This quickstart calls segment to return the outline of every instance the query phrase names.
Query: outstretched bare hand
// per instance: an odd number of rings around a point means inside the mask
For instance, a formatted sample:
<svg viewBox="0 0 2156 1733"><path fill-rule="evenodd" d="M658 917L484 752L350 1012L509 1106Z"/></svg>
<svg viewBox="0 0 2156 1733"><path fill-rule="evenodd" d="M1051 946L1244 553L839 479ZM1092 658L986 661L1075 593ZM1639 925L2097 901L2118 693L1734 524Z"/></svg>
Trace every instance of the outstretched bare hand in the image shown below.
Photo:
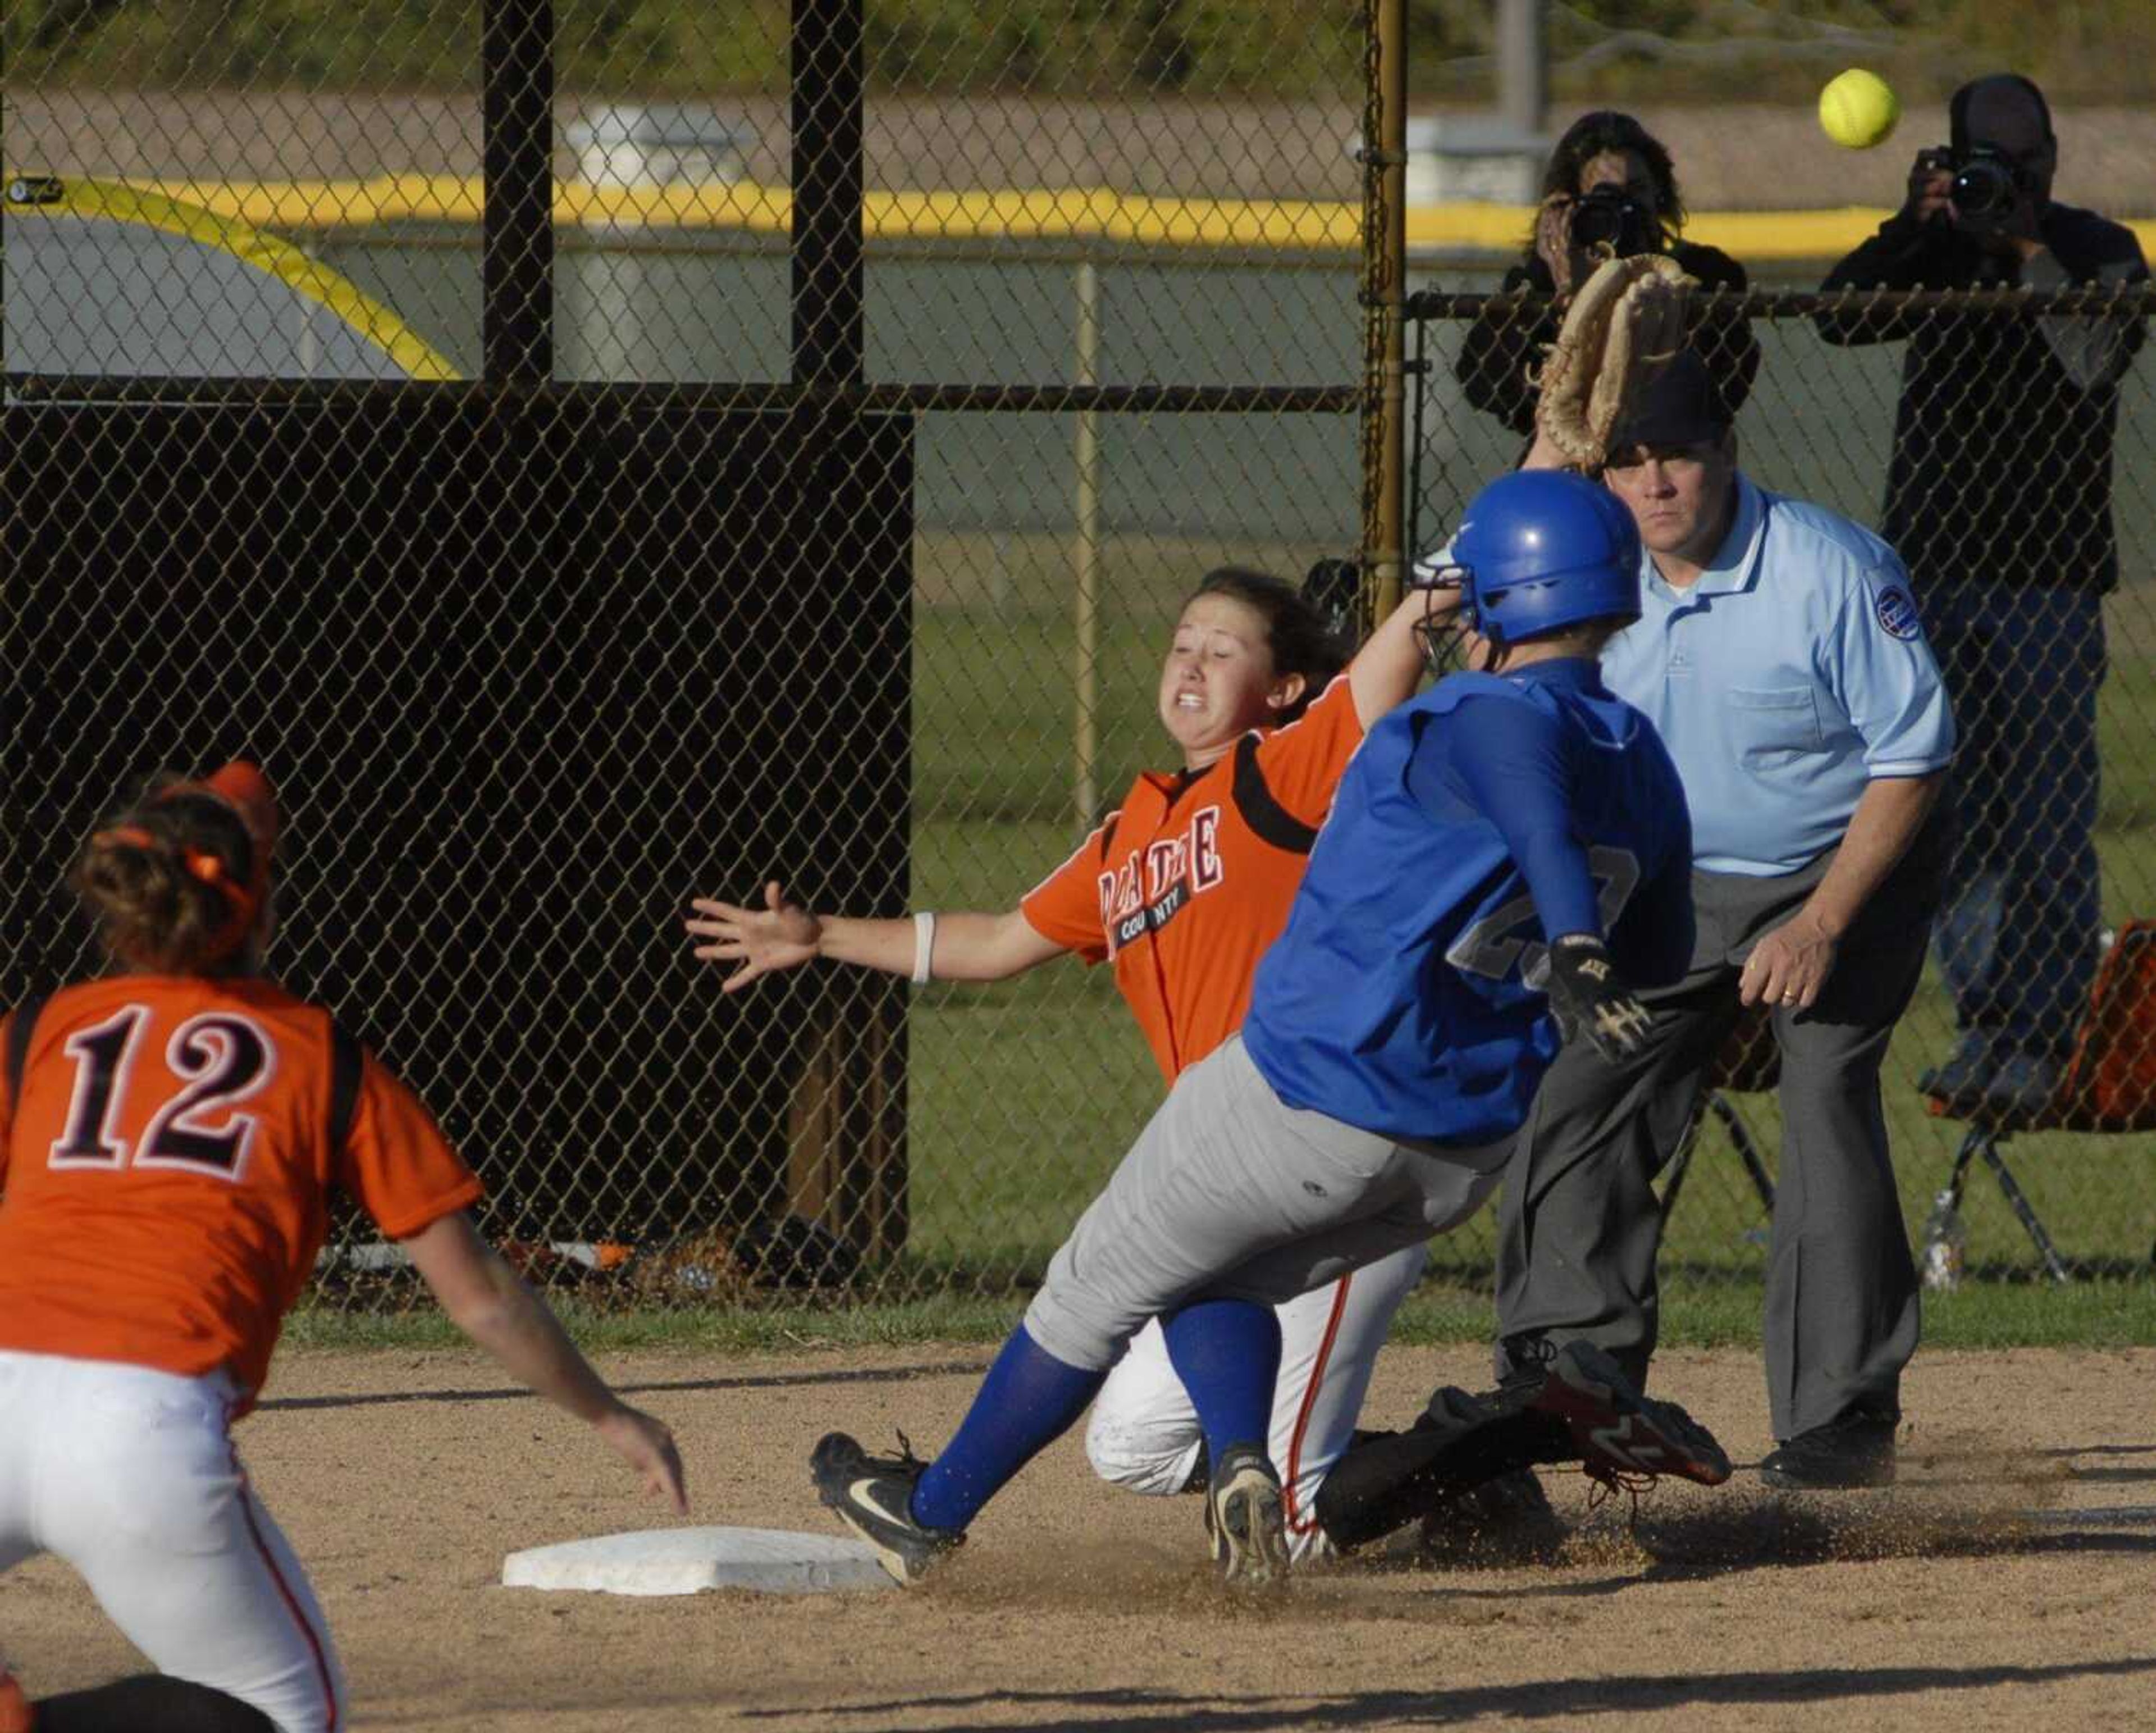
<svg viewBox="0 0 2156 1733"><path fill-rule="evenodd" d="M649 1492L666 1500L675 1514L686 1514L688 1507L682 1464L671 1430L653 1416L624 1403L593 1423L600 1436L640 1475Z"/></svg>
<svg viewBox="0 0 2156 1733"><path fill-rule="evenodd" d="M690 937L710 941L696 946L692 954L700 960L740 961L722 982L722 990L732 993L764 974L795 967L817 956L823 924L809 910L787 899L779 882L773 879L764 887L764 908L759 911L701 897L691 900L696 914L684 922Z"/></svg>

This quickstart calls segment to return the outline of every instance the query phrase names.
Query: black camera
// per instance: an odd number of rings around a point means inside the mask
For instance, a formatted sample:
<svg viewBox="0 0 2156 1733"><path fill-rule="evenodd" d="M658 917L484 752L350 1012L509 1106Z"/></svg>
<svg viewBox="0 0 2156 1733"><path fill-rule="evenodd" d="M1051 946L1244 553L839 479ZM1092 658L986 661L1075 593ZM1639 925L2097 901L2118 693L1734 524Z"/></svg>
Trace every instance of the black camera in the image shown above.
<svg viewBox="0 0 2156 1733"><path fill-rule="evenodd" d="M1949 193L1956 221L1972 228L1996 228L2009 221L2023 193L2034 187L2034 177L2013 155L1993 145L1978 144L1958 154L1943 147L1921 153L1920 169L1930 172L1949 171L1953 177Z"/></svg>
<svg viewBox="0 0 2156 1733"><path fill-rule="evenodd" d="M1978 144L1964 155L1957 163L1950 194L1957 213L1966 221L1986 224L2001 223L2010 217L2027 183L2027 173L2011 155L1994 147Z"/></svg>
<svg viewBox="0 0 2156 1733"><path fill-rule="evenodd" d="M1585 251L1606 244L1614 257L1630 257L1653 250L1658 238L1656 225L1647 208L1620 186L1605 183L1593 188L1576 202L1571 212L1569 234L1572 244Z"/></svg>

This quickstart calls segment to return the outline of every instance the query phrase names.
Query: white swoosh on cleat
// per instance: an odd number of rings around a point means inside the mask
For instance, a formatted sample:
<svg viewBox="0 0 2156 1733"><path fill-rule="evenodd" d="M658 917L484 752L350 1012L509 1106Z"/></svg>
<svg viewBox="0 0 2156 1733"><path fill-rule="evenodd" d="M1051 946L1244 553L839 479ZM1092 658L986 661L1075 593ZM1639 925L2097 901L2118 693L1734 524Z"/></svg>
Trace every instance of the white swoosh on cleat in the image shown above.
<svg viewBox="0 0 2156 1733"><path fill-rule="evenodd" d="M851 1483L848 1489L848 1499L865 1507L886 1521L906 1529L912 1529L917 1526L907 1512L894 1514L873 1496L878 1484L875 1479L862 1478Z"/></svg>

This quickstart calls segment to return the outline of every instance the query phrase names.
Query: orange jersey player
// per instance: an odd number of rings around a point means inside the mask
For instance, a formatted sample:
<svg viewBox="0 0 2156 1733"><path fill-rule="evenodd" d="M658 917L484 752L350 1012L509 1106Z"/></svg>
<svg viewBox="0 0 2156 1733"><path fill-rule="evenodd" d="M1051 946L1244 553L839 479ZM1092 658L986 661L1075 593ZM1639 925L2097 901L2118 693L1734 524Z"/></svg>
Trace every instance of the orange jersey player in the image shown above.
<svg viewBox="0 0 2156 1733"><path fill-rule="evenodd" d="M1257 962L1281 932L1338 779L1370 723L1413 694L1423 666L1415 632L1429 599L1417 594L1383 622L1342 673L1344 651L1292 586L1261 574L1225 568L1207 575L1181 610L1160 674L1157 713L1183 762L1178 771L1140 774L1120 806L1045 881L1005 913L947 913L881 920L812 914L768 884L762 910L700 897L687 924L701 958L737 963L723 983L728 991L819 956L926 980L1000 980L1067 954L1113 966L1117 984L1169 1085L1240 1026ZM1284 1349L1270 1442L1286 1483L1292 1545L1300 1556L1326 1545L1312 1508L1318 1485L1351 1441L1374 1357L1395 1309L1421 1274L1427 1251L1417 1246L1280 1308ZM1154 1324L1138 1336L1095 1402L1087 1448L1102 1477L1142 1493L1173 1493L1202 1473L1198 1421Z"/></svg>
<svg viewBox="0 0 2156 1733"><path fill-rule="evenodd" d="M1168 1083L1240 1026L1257 961L1281 932L1312 846L1341 773L1364 733L1352 675L1341 675L1281 726L1243 732L1224 754L1176 773L1142 773L1116 810L1019 904L1024 920L1044 939L1091 963L1111 962L1119 990L1142 1030ZM1175 668L1163 713L1198 694L1197 678Z"/></svg>
<svg viewBox="0 0 2156 1733"><path fill-rule="evenodd" d="M332 1190L346 1191L407 1252L451 1318L536 1391L591 1423L657 1494L685 1509L680 1458L666 1427L616 1399L531 1290L480 1241L466 1213L481 1188L413 1094L316 1007L259 972L274 922L269 872L278 821L274 795L258 769L235 763L202 782L164 781L88 841L73 878L113 964L108 974L18 1005L0 1031L0 1571L42 1550L67 1560L157 1672L26 1706L13 1684L0 1684L0 1711L57 1733L183 1725L223 1733L329 1733L344 1725L346 1691L321 1611L288 1543L250 1487L227 1432L259 1394L284 1317L313 1270Z"/></svg>

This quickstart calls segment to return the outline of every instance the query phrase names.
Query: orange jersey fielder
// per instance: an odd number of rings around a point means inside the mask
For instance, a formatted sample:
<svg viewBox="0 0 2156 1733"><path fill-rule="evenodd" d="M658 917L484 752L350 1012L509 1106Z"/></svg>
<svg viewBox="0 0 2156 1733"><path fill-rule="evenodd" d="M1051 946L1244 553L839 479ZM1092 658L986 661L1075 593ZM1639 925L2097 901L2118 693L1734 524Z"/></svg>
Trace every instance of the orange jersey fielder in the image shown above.
<svg viewBox="0 0 2156 1733"><path fill-rule="evenodd" d="M1344 768L1364 735L1347 675L1336 677L1295 723L1243 735L1223 758L1197 773L1142 774L1122 805L1020 903L1026 919L1041 935L1091 963L1113 961L1117 983L1169 1083L1241 1026L1257 961L1283 930L1311 849Z"/></svg>
<svg viewBox="0 0 2156 1733"><path fill-rule="evenodd" d="M261 1386L285 1313L310 1278L326 1233L330 1191L346 1191L391 1238L407 1237L480 1196L481 1187L410 1089L334 1029L330 1015L264 979L119 975L67 988L0 1023L13 1076L0 1095L0 1349L140 1365L187 1377L227 1367L249 1402ZM32 1015L27 1041L11 1026Z"/></svg>

